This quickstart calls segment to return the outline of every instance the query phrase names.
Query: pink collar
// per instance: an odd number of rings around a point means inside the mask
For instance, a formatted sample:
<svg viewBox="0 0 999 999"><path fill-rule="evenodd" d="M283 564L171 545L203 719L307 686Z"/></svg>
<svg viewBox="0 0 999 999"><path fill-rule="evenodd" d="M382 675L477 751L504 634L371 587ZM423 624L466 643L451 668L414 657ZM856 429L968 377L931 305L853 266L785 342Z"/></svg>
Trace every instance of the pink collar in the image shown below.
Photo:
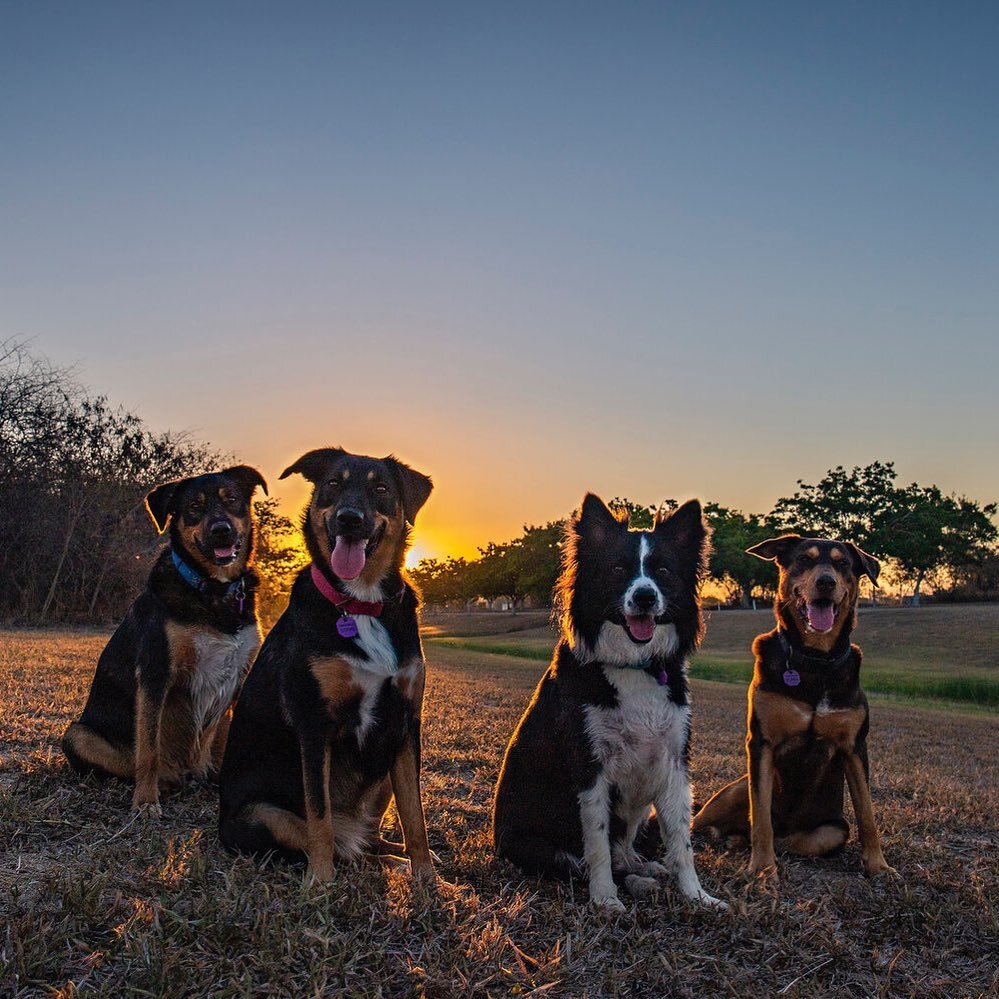
<svg viewBox="0 0 999 999"><path fill-rule="evenodd" d="M333 587L314 563L311 567L311 577L314 584L323 597L343 613L351 615L366 615L376 617L380 616L384 606L383 602L368 602L355 599L348 594L342 593Z"/></svg>

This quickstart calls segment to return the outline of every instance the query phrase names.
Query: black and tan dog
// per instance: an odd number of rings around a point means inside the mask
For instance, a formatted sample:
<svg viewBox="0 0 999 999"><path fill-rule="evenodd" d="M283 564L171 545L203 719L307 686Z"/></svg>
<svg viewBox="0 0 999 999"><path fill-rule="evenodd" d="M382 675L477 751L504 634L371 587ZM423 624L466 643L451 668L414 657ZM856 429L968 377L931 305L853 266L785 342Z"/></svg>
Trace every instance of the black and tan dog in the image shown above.
<svg viewBox="0 0 999 999"><path fill-rule="evenodd" d="M134 780L133 807L158 813L160 787L177 784L188 774L202 775L220 765L230 716L229 711L247 669L261 642L255 610L256 573L248 565L253 545L252 495L257 487L267 488L258 470L242 465L161 485L146 497L148 512L160 532L170 525L169 543L153 566L147 584L101 653L83 716L68 727L61 745L72 767L79 772L96 772Z"/></svg>
<svg viewBox="0 0 999 999"><path fill-rule="evenodd" d="M852 543L787 535L755 545L748 553L778 563L780 576L775 608L777 628L754 639L755 673L749 691L747 750L749 773L718 792L696 815L692 827L720 837L751 836L750 872L759 873L776 870L775 844L797 855L821 856L840 849L849 837L849 826L844 816L844 780L849 789L858 825L864 871L870 876L893 871L884 860L873 812L866 741L869 725L868 703L860 685L861 650L849 640L855 623L860 576L865 575L876 582L880 563Z"/></svg>
<svg viewBox="0 0 999 999"><path fill-rule="evenodd" d="M228 849L309 862L311 878L324 882L332 877L335 857L401 853L402 848L380 840L379 826L393 793L413 874L433 874L420 787L420 729L425 670L417 622L418 597L401 572L410 526L432 490L430 479L391 457L379 460L328 447L305 454L281 475L302 474L314 487L302 524L312 563L295 581L288 607L266 639L237 704L220 777L220 838Z"/></svg>

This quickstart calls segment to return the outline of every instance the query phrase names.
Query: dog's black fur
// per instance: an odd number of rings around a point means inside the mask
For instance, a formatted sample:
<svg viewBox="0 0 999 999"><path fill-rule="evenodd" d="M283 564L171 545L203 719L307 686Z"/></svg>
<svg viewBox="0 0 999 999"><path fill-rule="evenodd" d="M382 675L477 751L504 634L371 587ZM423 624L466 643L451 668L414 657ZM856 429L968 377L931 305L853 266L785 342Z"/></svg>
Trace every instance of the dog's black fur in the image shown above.
<svg viewBox="0 0 999 999"><path fill-rule="evenodd" d="M220 777L220 836L227 849L308 862L316 880L332 878L334 856L400 853L403 848L380 840L379 824L394 792L413 873L432 873L419 785L420 727L425 670L417 622L418 596L401 571L410 527L432 489L430 479L391 457L382 459L351 455L336 447L307 453L281 475L303 474L314 486L302 529L314 563L297 577L287 609L265 640L237 705ZM355 637L343 637L336 628L342 612L316 587L313 570L341 594L384 603L380 616L354 615L361 632ZM363 570L353 579L340 578L334 571L338 546L364 546Z"/></svg>
<svg viewBox="0 0 999 999"><path fill-rule="evenodd" d="M169 543L155 562L146 585L101 653L83 715L67 729L62 745L70 764L79 772L97 772L135 780L134 808L159 808L159 786L179 783L188 773L202 775L218 766L224 747L231 705L261 640L254 606L258 577L249 564L253 543L252 495L257 487L267 488L258 470L243 465L160 485L147 496L147 510L160 532L170 525ZM172 555L176 553L200 583L199 587L184 579Z"/></svg>
<svg viewBox="0 0 999 999"><path fill-rule="evenodd" d="M633 895L646 894L667 869L636 850L636 840L655 841L646 827L654 804L668 863L685 895L713 905L717 901L702 890L695 873L689 837L690 793L687 765L690 732L686 660L701 640L703 624L697 593L708 550L708 533L698 501L690 501L670 516L657 518L652 531L629 531L627 517L616 517L597 497L589 493L567 528L563 570L555 596L561 634L552 662L511 738L497 786L494 815L494 843L497 854L531 873L563 878L588 871L591 898L596 904L620 909L615 881L622 881Z"/></svg>

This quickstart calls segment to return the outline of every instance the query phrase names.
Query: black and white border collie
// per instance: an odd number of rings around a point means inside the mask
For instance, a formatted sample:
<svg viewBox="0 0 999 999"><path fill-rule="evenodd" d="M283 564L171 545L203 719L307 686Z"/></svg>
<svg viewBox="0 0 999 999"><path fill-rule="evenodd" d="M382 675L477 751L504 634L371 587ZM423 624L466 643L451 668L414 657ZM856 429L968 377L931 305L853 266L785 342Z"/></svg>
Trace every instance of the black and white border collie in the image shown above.
<svg viewBox="0 0 999 999"><path fill-rule="evenodd" d="M668 516L657 517L652 531L630 531L627 516L617 517L597 496L588 493L566 530L563 571L556 588L556 607L561 633L551 663L510 740L497 785L494 814L495 852L530 873L565 878L587 873L591 902L608 910L623 911L617 886L620 882L632 896L641 897L655 889L658 878L672 871L683 896L714 907L725 905L704 891L696 874L690 838L691 794L688 771L690 724L686 662L704 632L697 594L710 545L699 502L693 499ZM642 845L662 838L664 863L656 862ZM654 806L659 836L649 824Z"/></svg>

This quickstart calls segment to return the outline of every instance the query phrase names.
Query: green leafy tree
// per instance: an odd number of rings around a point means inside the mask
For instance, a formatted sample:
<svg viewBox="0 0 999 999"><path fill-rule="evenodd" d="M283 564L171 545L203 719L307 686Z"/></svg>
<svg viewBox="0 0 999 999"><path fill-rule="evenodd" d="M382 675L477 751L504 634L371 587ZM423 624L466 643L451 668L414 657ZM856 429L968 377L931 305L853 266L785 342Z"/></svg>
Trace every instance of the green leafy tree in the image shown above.
<svg viewBox="0 0 999 999"><path fill-rule="evenodd" d="M963 496L946 495L935 485L923 486L913 483L902 488L896 484L897 473L892 462L877 462L847 471L839 465L813 486L799 481L795 495L778 500L769 519L776 528L853 541L880 558L889 560L902 578L913 586L913 603L918 605L924 580L940 579L960 567L985 559L995 546L997 531L993 521L997 508L995 502L983 506Z"/></svg>
<svg viewBox="0 0 999 999"><path fill-rule="evenodd" d="M265 631L271 627L287 606L292 585L300 570L309 564L309 556L302 543L300 530L289 518L278 511L278 501L273 498L262 498L253 503L255 522L255 566L261 579L258 595L258 614Z"/></svg>
<svg viewBox="0 0 999 999"><path fill-rule="evenodd" d="M774 573L771 566L757 558L746 554L747 549L770 536L771 530L760 516L729 509L716 503L707 503L704 509L706 517L712 528L712 547L709 563L709 575L724 591L728 600L748 606L754 589L772 589Z"/></svg>

